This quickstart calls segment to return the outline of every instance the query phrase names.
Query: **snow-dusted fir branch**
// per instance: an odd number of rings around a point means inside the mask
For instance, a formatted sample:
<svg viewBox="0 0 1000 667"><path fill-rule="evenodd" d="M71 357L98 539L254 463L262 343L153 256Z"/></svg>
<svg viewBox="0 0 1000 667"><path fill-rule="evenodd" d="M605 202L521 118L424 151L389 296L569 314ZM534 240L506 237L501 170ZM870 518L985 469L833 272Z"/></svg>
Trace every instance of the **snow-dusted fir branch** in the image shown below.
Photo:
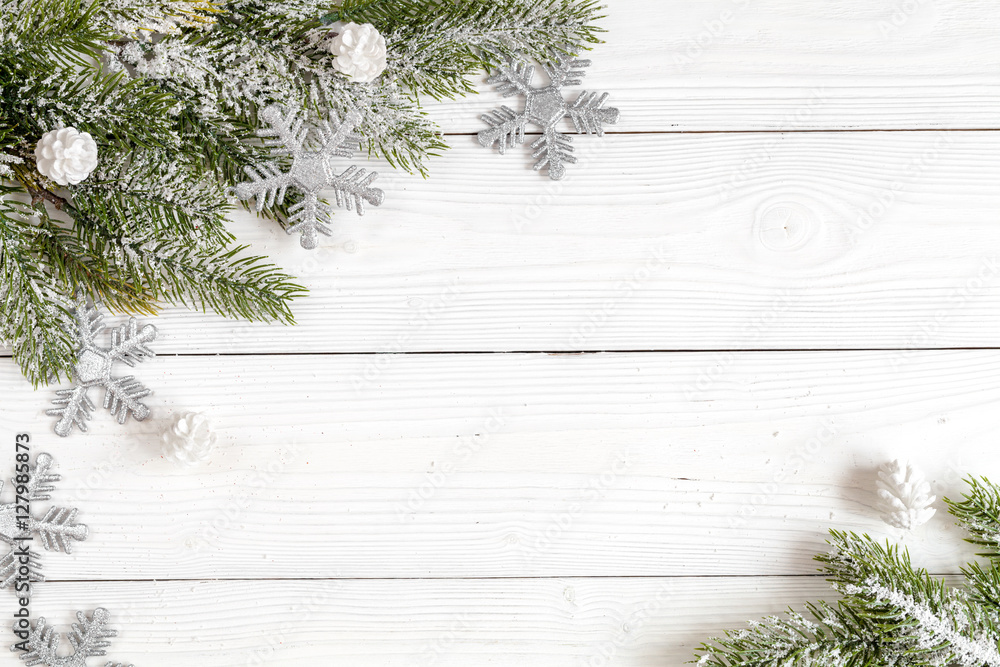
<svg viewBox="0 0 1000 667"><path fill-rule="evenodd" d="M544 57L554 48L576 50L597 41L601 6L588 0L502 0L345 2L332 14L326 2L287 2L263 4L238 0L227 5L228 12L215 15L212 31L190 31L152 43L131 40L116 48L116 60L158 82L196 112L212 114L219 106L242 116L275 104L289 108L302 108L310 104L345 115L353 108L363 115L359 129L371 151L408 170L424 171L426 160L444 149L438 130L416 103L420 95L451 99L474 91L470 78L495 62L491 52ZM372 81L360 84L340 72L328 48L343 21L374 25L384 37L387 47L385 71Z"/></svg>
<svg viewBox="0 0 1000 667"><path fill-rule="evenodd" d="M24 374L36 385L68 375L72 367L72 339L64 332L73 293L79 291L117 311L150 315L167 303L214 309L225 315L291 323L291 301L305 291L289 277L238 245L224 225L233 202L225 194L272 160L257 136L266 109L275 105L311 116L307 121L350 117L361 147L407 170L426 172L428 159L446 149L440 130L419 106L421 96L454 97L473 90L468 77L483 72L496 54L536 56L554 49L574 53L597 41L600 6L591 0L278 0L0 0L0 179L26 206L0 205L0 338L11 346ZM322 233L326 219L292 217L327 205L315 193L293 191L262 213L283 225ZM335 193L344 203L376 205L381 195L360 169L339 177Z"/></svg>
<svg viewBox="0 0 1000 667"><path fill-rule="evenodd" d="M155 34L177 34L184 28L203 30L210 29L214 22L214 14L223 11L223 2L215 2L208 0L113 0L103 4L99 10L98 18L111 31L117 34L139 38L146 36L151 37Z"/></svg>
<svg viewBox="0 0 1000 667"><path fill-rule="evenodd" d="M870 605L896 610L904 617L913 622L920 635L917 641L917 649L923 651L934 651L943 646L948 646L941 659L943 664L954 662L965 665L1000 667L1000 653L997 649L997 634L976 628L975 636L968 636L970 628L968 620L962 612L970 605L969 596L962 591L952 591L945 607L957 614L943 613L926 602L874 579L870 579L859 585L849 584L841 588L846 594L867 596ZM954 622L955 614L963 625L956 629Z"/></svg>
<svg viewBox="0 0 1000 667"><path fill-rule="evenodd" d="M984 554L993 558L989 567L975 562L964 568L965 585L953 587L912 565L906 552L865 535L831 531L830 552L817 557L841 598L836 604L820 603L807 605L807 614L791 611L783 616L769 617L712 640L699 649L698 664L723 667L843 667L850 665L890 665L896 667L1000 667L1000 571L996 570L997 518L1000 514L1000 489L985 479L969 479L970 489L961 501L947 501L950 511L971 533L970 542L988 548Z"/></svg>
<svg viewBox="0 0 1000 667"><path fill-rule="evenodd" d="M11 165L19 164L23 163L23 159L15 155L0 153L0 177L5 178L13 178L15 175Z"/></svg>
<svg viewBox="0 0 1000 667"><path fill-rule="evenodd" d="M879 543L870 537L834 531L831 538L832 550L818 558L832 578L834 589L844 595L844 604L859 614L871 618L878 628L893 630L895 644L923 653L925 657L935 657L939 664L1000 667L1000 654L996 651L1000 633L995 625L995 609L974 603L966 587L951 588L942 580L933 578L925 570L912 567L907 553L894 546Z"/></svg>
<svg viewBox="0 0 1000 667"><path fill-rule="evenodd" d="M45 232L32 224L31 209L6 199L18 191L14 188L0 186L0 343L11 348L26 376L36 384L47 380L52 369L62 369L62 374L67 377L75 356L75 346L70 333L73 323L71 315L72 299L55 284L45 266L38 262L40 254L36 249L45 242Z"/></svg>
<svg viewBox="0 0 1000 667"><path fill-rule="evenodd" d="M985 478L971 477L965 480L969 486L969 490L961 501L952 501L945 499L951 514L957 518L959 523L970 535L968 541L982 550L978 555L993 559L1000 558L1000 488Z"/></svg>

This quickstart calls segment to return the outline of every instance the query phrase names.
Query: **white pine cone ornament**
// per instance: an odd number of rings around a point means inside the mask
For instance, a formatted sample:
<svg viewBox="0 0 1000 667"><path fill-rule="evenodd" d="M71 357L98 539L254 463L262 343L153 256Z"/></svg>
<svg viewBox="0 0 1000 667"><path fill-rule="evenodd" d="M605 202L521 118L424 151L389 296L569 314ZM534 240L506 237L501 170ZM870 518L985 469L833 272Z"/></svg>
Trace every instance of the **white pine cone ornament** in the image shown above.
<svg viewBox="0 0 1000 667"><path fill-rule="evenodd" d="M186 465L193 465L207 461L217 439L217 435L212 429L209 419L204 414L188 412L179 417L175 423L162 434L164 456L171 461Z"/></svg>
<svg viewBox="0 0 1000 667"><path fill-rule="evenodd" d="M45 133L36 145L35 153L38 171L44 176L63 186L78 184L87 178L97 166L98 158L97 144L89 133L81 133L73 128L63 128Z"/></svg>
<svg viewBox="0 0 1000 667"><path fill-rule="evenodd" d="M364 83L375 80L386 68L386 43L384 38L372 24L339 23L331 26L332 30L338 33L328 44L327 49L334 55L333 68L349 77L352 81Z"/></svg>
<svg viewBox="0 0 1000 667"><path fill-rule="evenodd" d="M878 475L877 490L879 498L878 509L884 522L891 526L906 530L910 530L927 522L937 512L931 506L936 499L930 492L931 488L921 472L913 466L897 460L881 465Z"/></svg>

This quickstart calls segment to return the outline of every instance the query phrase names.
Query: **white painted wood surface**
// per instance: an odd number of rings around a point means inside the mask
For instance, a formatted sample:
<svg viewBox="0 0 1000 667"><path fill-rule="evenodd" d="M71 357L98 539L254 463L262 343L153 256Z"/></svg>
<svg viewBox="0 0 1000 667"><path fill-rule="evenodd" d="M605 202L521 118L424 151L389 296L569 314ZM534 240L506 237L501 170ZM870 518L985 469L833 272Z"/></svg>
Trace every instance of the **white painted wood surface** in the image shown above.
<svg viewBox="0 0 1000 667"><path fill-rule="evenodd" d="M559 578L535 579L363 580L281 581L173 581L52 584L38 596L38 606L61 606L67 598L88 606L116 603L121 632L108 656L139 656L149 664L195 664L201 667L310 664L407 667L515 664L537 667L611 664L629 666L685 664L705 635L723 624L740 624L745 616L781 612L784 599L823 595L826 585L812 577L632 578ZM71 613L46 619L66 623L76 620Z"/></svg>
<svg viewBox="0 0 1000 667"><path fill-rule="evenodd" d="M136 372L155 392L153 420L120 428L101 413L88 435L58 440L43 413L52 391L32 392L8 360L0 360L0 438L28 429L56 457L63 480L52 502L79 507L92 535L73 555L44 554L50 584L39 588L34 612L65 625L76 608L109 607L121 634L108 657L144 665L612 665L620 667L679 665L712 633L827 593L812 561L830 527L898 538L873 511L873 469L887 457L908 455L925 468L939 496L960 494L964 474L1000 475L995 414L1000 395L1000 187L998 5L984 1L837 1L815 5L785 0L611 1L606 42L594 51L587 87L608 90L624 114L613 135L579 140L584 159L557 185L531 171L523 151L500 158L474 145L478 114L497 103L496 94L431 107L455 149L433 163L430 180L383 172L388 201L361 220L341 214L336 236L312 255L275 229L242 214L233 218L237 233L302 277L313 293L296 307L299 327L250 325L169 309L160 320L159 357ZM220 447L210 463L187 472L160 459L156 435L173 414L204 410L219 427ZM944 515L905 539L918 564L952 575L970 554Z"/></svg>

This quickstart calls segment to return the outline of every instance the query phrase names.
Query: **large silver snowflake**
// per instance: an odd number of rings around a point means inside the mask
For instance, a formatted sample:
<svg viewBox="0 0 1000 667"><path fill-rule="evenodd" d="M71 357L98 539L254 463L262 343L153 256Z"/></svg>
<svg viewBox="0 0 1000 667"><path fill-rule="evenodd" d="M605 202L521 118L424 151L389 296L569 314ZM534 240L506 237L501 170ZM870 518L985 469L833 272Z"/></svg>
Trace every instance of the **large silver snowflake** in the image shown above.
<svg viewBox="0 0 1000 667"><path fill-rule="evenodd" d="M73 648L72 655L59 655L60 634L52 627L47 625L45 617L40 617L30 631L27 639L20 643L11 646L11 651L21 651L20 659L24 661L27 667L42 665L49 667L87 667L87 658L94 656L106 656L106 649L112 644L108 640L117 635L117 631L107 627L111 615L105 608L96 608L90 618L83 612L77 612L78 623L72 623L72 632L69 636L69 641ZM116 663L108 661L104 667L126 667L125 663Z"/></svg>
<svg viewBox="0 0 1000 667"><path fill-rule="evenodd" d="M71 373L75 387L58 391L53 403L59 407L47 410L47 414L60 417L54 428L57 434L64 437L69 435L74 425L85 432L94 407L87 394L90 387L103 386L106 391L103 405L124 425L130 414L137 420L144 420L149 414L149 408L138 400L152 393L132 376L113 377L114 364L119 361L131 366L155 355L146 345L157 336L156 328L150 324L138 329L136 320L132 318L111 332L111 346L101 347L96 340L104 330L103 318L96 307L89 304L85 297L78 295L75 313L76 337L79 344L78 357Z"/></svg>
<svg viewBox="0 0 1000 667"><path fill-rule="evenodd" d="M264 145L270 147L274 156L292 155L292 164L285 173L278 164L271 163L245 168L250 181L237 184L234 192L240 200L254 199L257 211L282 204L287 188L292 187L303 193L304 199L290 208L288 233L301 233L300 244L310 250L318 245L318 233L329 236L332 208L319 199L321 190L328 189L334 190L337 205L348 210L356 209L358 215L363 215L365 202L377 207L384 201L384 191L370 186L379 175L353 165L338 175L332 163L334 157L351 158L360 144L360 136L352 132L361 121L361 113L351 110L341 122L333 111L315 127L306 126L297 112L273 105L265 108L260 117L271 126L257 131L260 137L274 137L264 141ZM310 139L310 129L315 136Z"/></svg>
<svg viewBox="0 0 1000 667"><path fill-rule="evenodd" d="M549 177L556 181L565 176L565 163L574 163L578 161L573 155L572 137L558 131L557 126L563 118L568 117L572 120L576 133L603 136L605 124L617 124L620 111L616 108L603 106L609 94L582 92L572 104L563 98L562 88L579 84L592 61L557 55L552 62L542 65L550 80L549 85L536 88L531 86L535 68L525 61L507 58L486 82L496 84L498 90L505 98L520 94L526 98L524 108L519 114L505 105L481 117L491 127L478 133L479 143L486 148L495 144L499 154L504 154L509 146L524 143L525 126L530 122L542 127L542 136L532 143L532 157L538 158L533 168L538 171L547 166Z"/></svg>
<svg viewBox="0 0 1000 667"><path fill-rule="evenodd" d="M33 515L26 517L18 515L16 502L0 504L0 539L11 547L9 552L0 559L0 588L8 587L17 580L20 561L24 556L24 543L16 538L30 534L37 535L45 550L72 553L72 542L86 540L88 533L87 525L75 523L77 508L50 507L40 519ZM54 487L53 483L60 480L60 476L53 473L53 459L48 453L38 453L34 466L29 466L26 493L20 494L34 510L34 503L49 500ZM29 581L44 581L44 577L39 573L38 553L27 550ZM18 488L18 476L11 478L13 488ZM0 479L0 492L4 484Z"/></svg>

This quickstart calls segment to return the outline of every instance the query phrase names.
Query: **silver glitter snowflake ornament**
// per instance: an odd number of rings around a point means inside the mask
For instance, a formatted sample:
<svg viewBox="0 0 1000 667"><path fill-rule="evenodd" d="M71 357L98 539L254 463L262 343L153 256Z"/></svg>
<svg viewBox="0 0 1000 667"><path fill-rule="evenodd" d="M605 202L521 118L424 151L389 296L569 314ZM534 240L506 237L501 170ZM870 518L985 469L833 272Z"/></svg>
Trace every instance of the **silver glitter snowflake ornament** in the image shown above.
<svg viewBox="0 0 1000 667"><path fill-rule="evenodd" d="M53 627L46 625L46 618L40 617L28 633L27 639L11 646L11 651L21 651L20 658L29 667L40 665L48 667L87 667L87 658L95 656L106 656L106 649L112 644L108 640L117 635L117 631L107 627L111 615L105 608L96 608L89 618L84 612L77 612L78 623L72 623L72 631L68 638L74 650L71 655L59 655L60 636ZM123 663L116 663L108 661L104 667L134 667ZM15 624L15 631L19 630Z"/></svg>
<svg viewBox="0 0 1000 667"><path fill-rule="evenodd" d="M592 61L555 54L553 62L542 65L550 80L549 85L537 88L531 86L535 68L525 61L507 58L486 82L496 84L498 90L505 98L520 94L525 97L524 110L518 113L505 105L481 117L491 127L478 133L479 143L485 147L496 145L498 152L503 155L509 146L524 143L525 127L529 122L542 127L542 136L530 145L534 150L531 156L538 159L533 168L538 171L547 166L549 177L554 180L561 180L565 174L565 164L578 161L573 155L572 137L557 130L557 126L566 116L572 120L576 133L603 136L605 124L616 124L619 119L619 109L603 106L609 94L582 92L572 104L563 98L562 88L579 84Z"/></svg>
<svg viewBox="0 0 1000 667"><path fill-rule="evenodd" d="M360 136L352 132L361 121L361 113L351 110L341 122L333 111L315 127L306 126L297 112L272 105L263 110L261 118L271 126L257 131L260 137L274 137L264 141L274 156L292 155L292 164L285 173L274 163L245 168L250 180L236 185L234 194L241 200L254 199L257 211L282 204L287 188L295 188L303 194L303 200L290 208L288 233L301 233L300 242L303 248L312 249L318 246L318 233L329 236L332 208L318 199L323 189L334 190L337 205L348 210L356 209L358 215L363 215L365 202L376 207L384 201L384 191L370 187L379 174L352 165L338 175L332 163L335 157L351 158L360 144Z"/></svg>
<svg viewBox="0 0 1000 667"><path fill-rule="evenodd" d="M19 558L24 556L23 543L16 538L30 534L36 534L45 550L72 553L73 542L87 540L88 526L75 523L77 508L50 507L41 518L18 516L16 502L12 502L0 504L0 540L11 546L9 552L0 559L0 588L8 587L18 578ZM38 453L34 465L29 467L27 484L16 476L10 480L15 490L22 484L27 490L19 496L28 501L32 510L37 506L33 503L50 500L49 493L54 490L54 482L60 481L60 476L53 473L53 459L48 453ZM44 577L39 573L38 553L28 550L29 581L44 581ZM0 492L4 486L0 479Z"/></svg>
<svg viewBox="0 0 1000 667"><path fill-rule="evenodd" d="M53 403L60 407L49 409L46 414L60 417L53 430L62 437L70 435L74 425L85 432L94 407L87 394L90 387L101 386L106 390L103 405L124 425L130 414L139 422L149 415L149 408L138 400L152 393L132 376L114 377L114 364L119 361L131 366L155 355L147 346L157 335L156 327L147 324L140 330L134 317L111 331L111 346L102 348L97 342L97 337L104 331L103 318L96 306L90 305L84 296L78 296L75 312L76 331L75 335L79 343L78 357L71 373L75 387L58 391Z"/></svg>

